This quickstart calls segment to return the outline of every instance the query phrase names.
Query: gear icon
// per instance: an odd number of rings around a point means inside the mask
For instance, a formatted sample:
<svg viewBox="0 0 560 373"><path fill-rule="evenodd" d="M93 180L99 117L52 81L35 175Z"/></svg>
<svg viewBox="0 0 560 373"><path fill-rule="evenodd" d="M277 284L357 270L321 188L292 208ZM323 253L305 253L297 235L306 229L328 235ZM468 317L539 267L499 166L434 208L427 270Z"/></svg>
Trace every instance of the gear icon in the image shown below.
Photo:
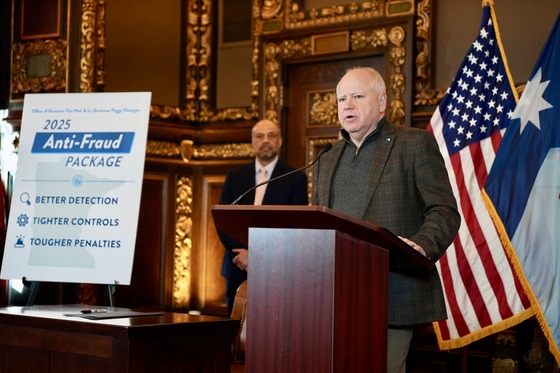
<svg viewBox="0 0 560 373"><path fill-rule="evenodd" d="M29 220L28 216L25 214L19 214L21 215L17 218L17 222L20 227L23 227L27 225Z"/></svg>

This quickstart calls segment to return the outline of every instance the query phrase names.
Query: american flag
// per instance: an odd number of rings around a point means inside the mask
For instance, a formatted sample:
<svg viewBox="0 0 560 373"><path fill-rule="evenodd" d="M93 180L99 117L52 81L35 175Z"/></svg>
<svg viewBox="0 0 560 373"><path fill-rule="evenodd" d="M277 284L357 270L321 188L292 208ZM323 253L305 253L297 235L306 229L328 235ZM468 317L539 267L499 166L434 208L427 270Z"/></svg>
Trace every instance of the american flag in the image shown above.
<svg viewBox="0 0 560 373"><path fill-rule="evenodd" d="M443 155L462 219L462 224L456 237L444 256L437 263L445 294L448 319L434 323L440 349L449 349L461 347L481 338L508 328L532 316L533 311L508 258L496 229L486 208L481 193L512 113L518 100L517 93L514 89L501 42L493 8L489 4L484 6L479 34L473 43L446 94L432 116L428 129L433 131Z"/></svg>

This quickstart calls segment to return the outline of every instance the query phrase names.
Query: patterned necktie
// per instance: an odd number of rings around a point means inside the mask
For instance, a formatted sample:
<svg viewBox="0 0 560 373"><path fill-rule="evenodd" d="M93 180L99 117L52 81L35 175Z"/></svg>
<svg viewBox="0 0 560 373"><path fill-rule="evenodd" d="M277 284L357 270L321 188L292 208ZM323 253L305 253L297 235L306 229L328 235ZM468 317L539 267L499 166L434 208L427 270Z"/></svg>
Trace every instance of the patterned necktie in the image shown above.
<svg viewBox="0 0 560 373"><path fill-rule="evenodd" d="M266 187L268 185L264 185L259 187L255 190L255 196L254 205L261 205L265 193ZM265 167L261 167L258 173L257 178L257 184L259 184L267 180L267 170Z"/></svg>

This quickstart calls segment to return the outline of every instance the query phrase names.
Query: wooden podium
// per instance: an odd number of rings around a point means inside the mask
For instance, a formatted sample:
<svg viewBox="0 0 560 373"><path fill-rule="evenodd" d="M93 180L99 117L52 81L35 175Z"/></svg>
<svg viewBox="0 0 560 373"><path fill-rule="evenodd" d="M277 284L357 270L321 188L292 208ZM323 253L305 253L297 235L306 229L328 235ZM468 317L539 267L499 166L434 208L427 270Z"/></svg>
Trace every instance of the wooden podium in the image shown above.
<svg viewBox="0 0 560 373"><path fill-rule="evenodd" d="M386 372L388 269L406 268L431 269L434 263L415 251L386 229L322 206L286 206L218 205L211 208L217 229L249 247L250 251L247 296L247 320L246 372Z"/></svg>

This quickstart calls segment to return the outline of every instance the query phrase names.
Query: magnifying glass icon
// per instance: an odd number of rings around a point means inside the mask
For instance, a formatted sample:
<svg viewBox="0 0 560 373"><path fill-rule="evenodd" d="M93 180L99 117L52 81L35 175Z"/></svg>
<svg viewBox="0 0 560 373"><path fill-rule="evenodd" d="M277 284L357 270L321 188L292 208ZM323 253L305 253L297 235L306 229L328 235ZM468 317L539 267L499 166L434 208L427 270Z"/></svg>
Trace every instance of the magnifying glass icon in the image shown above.
<svg viewBox="0 0 560 373"><path fill-rule="evenodd" d="M30 200L30 196L29 193L25 192L20 195L20 201L23 203L25 203L30 206L31 204Z"/></svg>

